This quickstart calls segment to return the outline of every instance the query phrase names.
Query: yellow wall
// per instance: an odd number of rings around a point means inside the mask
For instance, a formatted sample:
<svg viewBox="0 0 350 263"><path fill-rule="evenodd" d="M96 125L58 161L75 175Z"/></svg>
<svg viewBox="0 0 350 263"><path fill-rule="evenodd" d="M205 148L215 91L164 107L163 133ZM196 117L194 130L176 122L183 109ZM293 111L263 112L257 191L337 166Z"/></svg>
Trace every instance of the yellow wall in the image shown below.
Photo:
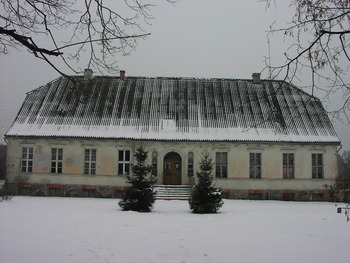
<svg viewBox="0 0 350 263"><path fill-rule="evenodd" d="M158 151L158 184L162 183L163 160L165 155L170 152L176 152L182 157L182 184L190 184L191 178L187 177L188 153L193 151L195 171L198 170L198 165L204 153L208 153L215 162L215 152L228 152L228 179L215 179L216 185L227 189L292 189L296 190L311 189L323 189L321 185L333 183L337 173L336 145L283 144L269 143L260 144L252 143L198 142L156 142L146 141L141 144L149 151L148 163L151 164L152 151ZM34 139L8 138L7 170L8 178L10 183L24 182L33 183L65 184L106 185L125 186L125 176L117 175L118 150L133 150L142 143L128 140L95 140L73 139L64 140L56 139ZM97 170L96 175L83 175L84 159L84 151L87 147L97 149ZM262 179L249 179L249 152L260 152L262 156ZM283 179L282 168L282 153L294 153L295 159L295 179ZM324 162L324 179L311 179L311 153L322 153ZM21 161L22 147L34 147L34 164L32 173L21 173ZM51 156L51 148L63 148L63 174L50 174Z"/></svg>

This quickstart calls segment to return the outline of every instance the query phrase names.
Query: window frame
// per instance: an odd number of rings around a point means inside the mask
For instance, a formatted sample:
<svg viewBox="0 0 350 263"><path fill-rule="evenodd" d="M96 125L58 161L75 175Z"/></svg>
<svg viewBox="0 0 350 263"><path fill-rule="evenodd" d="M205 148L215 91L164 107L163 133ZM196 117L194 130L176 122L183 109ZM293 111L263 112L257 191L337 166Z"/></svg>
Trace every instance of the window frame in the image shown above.
<svg viewBox="0 0 350 263"><path fill-rule="evenodd" d="M62 193L63 189L59 187L49 187L47 190L47 195L50 196L62 196Z"/></svg>
<svg viewBox="0 0 350 263"><path fill-rule="evenodd" d="M22 147L21 166L21 172L26 173L32 173L33 171L34 153L34 147L30 146L26 146Z"/></svg>
<svg viewBox="0 0 350 263"><path fill-rule="evenodd" d="M249 178L252 179L261 179L262 177L262 153L260 152L250 152L249 155ZM259 157L259 158L256 157L260 156ZM253 159L252 157L253 155Z"/></svg>
<svg viewBox="0 0 350 263"><path fill-rule="evenodd" d="M158 163L158 153L157 151L153 151L152 154L152 176L156 176L158 175L157 171Z"/></svg>
<svg viewBox="0 0 350 263"><path fill-rule="evenodd" d="M311 158L311 171L312 179L323 179L324 177L324 158L322 153L312 153Z"/></svg>
<svg viewBox="0 0 350 263"><path fill-rule="evenodd" d="M216 152L215 153L215 177L218 178L225 179L223 178L228 178L228 152L226 151L218 151Z"/></svg>
<svg viewBox="0 0 350 263"><path fill-rule="evenodd" d="M282 154L282 171L283 179L294 179L295 177L295 154L293 153L288 153L288 152ZM289 157L292 157L292 164L291 162L291 158Z"/></svg>
<svg viewBox="0 0 350 263"><path fill-rule="evenodd" d="M97 169L97 149L95 148L85 148L84 151L84 174L87 175L96 175ZM87 158L88 155L88 160Z"/></svg>
<svg viewBox="0 0 350 263"><path fill-rule="evenodd" d="M193 152L189 152L188 155L188 159L187 174L188 177L193 177L194 175L194 156Z"/></svg>
<svg viewBox="0 0 350 263"><path fill-rule="evenodd" d="M118 149L118 156L117 169L117 173L119 176L130 175L131 171L131 157L132 151L129 149ZM128 151L128 156L129 160L125 160L126 156ZM121 161L121 156L122 156L122 160ZM122 151L122 155L121 154Z"/></svg>
<svg viewBox="0 0 350 263"><path fill-rule="evenodd" d="M63 172L63 148L59 147L53 147L55 148L51 148L51 168L50 172L54 174L62 174ZM55 153L53 152L56 151Z"/></svg>

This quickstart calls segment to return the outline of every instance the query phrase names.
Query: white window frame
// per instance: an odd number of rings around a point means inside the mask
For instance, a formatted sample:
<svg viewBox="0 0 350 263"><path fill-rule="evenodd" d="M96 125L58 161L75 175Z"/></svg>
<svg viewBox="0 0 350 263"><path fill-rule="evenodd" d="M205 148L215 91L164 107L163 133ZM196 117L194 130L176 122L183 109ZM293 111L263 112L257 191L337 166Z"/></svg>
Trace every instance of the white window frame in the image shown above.
<svg viewBox="0 0 350 263"><path fill-rule="evenodd" d="M294 179L295 177L295 154L293 153L284 152L282 155L282 173L283 179ZM293 157L292 160L294 161L292 162L294 163L290 164L290 155L294 156ZM287 156L287 160L286 158L287 163L285 165L285 156ZM292 175L290 171L290 170L292 167Z"/></svg>
<svg viewBox="0 0 350 263"><path fill-rule="evenodd" d="M157 176L158 175L157 171L158 163L158 153L157 151L153 151L152 154L152 174L153 176Z"/></svg>
<svg viewBox="0 0 350 263"><path fill-rule="evenodd" d="M312 153L311 158L311 173L312 179L323 179L324 177L324 157L323 153ZM319 155L321 155L321 164L319 164ZM315 155L315 164L313 158ZM318 175L321 174L321 177Z"/></svg>
<svg viewBox="0 0 350 263"><path fill-rule="evenodd" d="M87 175L96 175L97 165L97 149L95 148L85 148L84 151L84 174Z"/></svg>
<svg viewBox="0 0 350 263"><path fill-rule="evenodd" d="M261 179L262 177L262 153L260 152L249 152L249 178L252 179ZM258 164L256 163L257 157L258 154L260 157L260 163ZM252 164L251 161L251 157L252 153L254 155L254 159L253 157L254 162ZM258 168L260 169L257 169ZM258 171L260 172L257 172Z"/></svg>
<svg viewBox="0 0 350 263"><path fill-rule="evenodd" d="M51 149L51 173L58 174L64 173L63 172L63 148L54 147L52 148ZM55 154L54 152L55 150ZM59 157L60 155L60 159Z"/></svg>
<svg viewBox="0 0 350 263"><path fill-rule="evenodd" d="M34 152L34 147L30 146L25 146L23 147L22 148L21 165L21 171L26 173L30 173L33 172L33 168Z"/></svg>
<svg viewBox="0 0 350 263"><path fill-rule="evenodd" d="M188 155L188 165L187 174L189 177L193 177L194 175L194 154L193 152L189 152Z"/></svg>
<svg viewBox="0 0 350 263"><path fill-rule="evenodd" d="M218 178L228 178L228 152L226 151L216 151L215 154L215 177ZM226 163L221 163L222 157L222 155L225 155L226 157ZM218 155L219 153L220 157L218 159ZM223 174L226 172L226 174L226 175ZM224 168L226 168L226 171L225 170ZM219 159L220 161L220 162L218 161Z"/></svg>
<svg viewBox="0 0 350 263"><path fill-rule="evenodd" d="M118 149L118 155L117 170L117 174L120 175L129 175L131 172L131 157L132 151L129 149ZM127 155L127 151L129 156L129 160L126 160ZM122 168L120 171L120 167L122 167ZM121 152L122 154L122 159L121 156ZM121 171L121 173L119 172Z"/></svg>

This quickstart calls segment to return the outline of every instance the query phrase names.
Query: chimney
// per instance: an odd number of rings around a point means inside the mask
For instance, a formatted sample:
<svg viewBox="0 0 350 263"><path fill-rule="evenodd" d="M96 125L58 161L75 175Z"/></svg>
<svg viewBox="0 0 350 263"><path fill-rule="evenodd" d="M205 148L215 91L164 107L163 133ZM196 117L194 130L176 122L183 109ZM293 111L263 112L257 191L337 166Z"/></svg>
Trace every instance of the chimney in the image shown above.
<svg viewBox="0 0 350 263"><path fill-rule="evenodd" d="M126 79L125 78L125 73L127 73L123 70L120 70L120 77L118 77L122 80Z"/></svg>
<svg viewBox="0 0 350 263"><path fill-rule="evenodd" d="M260 73L253 73L252 76L253 84L260 84L261 82Z"/></svg>
<svg viewBox="0 0 350 263"><path fill-rule="evenodd" d="M85 69L84 74L84 80L90 80L92 77L93 71L92 70L88 68L89 69Z"/></svg>

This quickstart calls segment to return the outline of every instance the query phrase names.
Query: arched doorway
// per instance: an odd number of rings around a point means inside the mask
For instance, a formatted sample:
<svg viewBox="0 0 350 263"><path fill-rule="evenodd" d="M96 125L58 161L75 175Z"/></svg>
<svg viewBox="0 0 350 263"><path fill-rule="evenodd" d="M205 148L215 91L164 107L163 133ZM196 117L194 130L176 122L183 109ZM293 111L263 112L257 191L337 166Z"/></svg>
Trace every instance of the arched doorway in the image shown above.
<svg viewBox="0 0 350 263"><path fill-rule="evenodd" d="M181 163L181 157L178 153L172 152L165 155L163 163L163 184L168 185L181 185L181 168L182 170Z"/></svg>

